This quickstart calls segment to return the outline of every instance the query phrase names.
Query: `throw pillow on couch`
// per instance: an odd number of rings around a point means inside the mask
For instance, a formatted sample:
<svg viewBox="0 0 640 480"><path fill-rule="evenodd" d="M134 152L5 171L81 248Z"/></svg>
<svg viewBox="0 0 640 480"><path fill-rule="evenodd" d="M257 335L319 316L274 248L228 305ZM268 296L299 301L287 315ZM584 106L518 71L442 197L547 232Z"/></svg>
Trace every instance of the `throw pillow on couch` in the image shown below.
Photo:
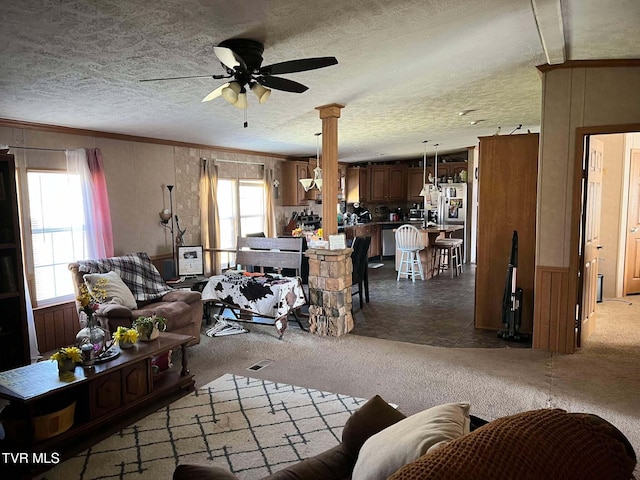
<svg viewBox="0 0 640 480"><path fill-rule="evenodd" d="M129 309L133 309L137 308L137 303L131 291L120 277L116 271L111 271L107 273L84 274L83 277L85 284L90 294L93 294L93 290L99 279L105 279L107 283L103 286L106 293L106 303L115 303L124 306Z"/></svg>
<svg viewBox="0 0 640 480"><path fill-rule="evenodd" d="M368 439L361 448L352 475L352 480L385 480L391 475L406 464L414 461L426 453L434 450L446 443L461 437L470 432L470 418L469 413L470 407L468 403L450 403L432 407L402 420L386 428Z"/></svg>

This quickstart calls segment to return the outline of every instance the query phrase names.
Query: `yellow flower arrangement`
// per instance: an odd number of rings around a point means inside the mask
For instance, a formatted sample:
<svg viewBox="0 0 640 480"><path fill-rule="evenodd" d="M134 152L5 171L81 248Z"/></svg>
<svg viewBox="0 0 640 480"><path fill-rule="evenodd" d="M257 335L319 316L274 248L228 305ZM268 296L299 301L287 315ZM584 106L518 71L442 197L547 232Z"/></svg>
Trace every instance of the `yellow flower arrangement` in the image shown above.
<svg viewBox="0 0 640 480"><path fill-rule="evenodd" d="M81 352L79 348L73 346L71 347L61 347L58 351L51 355L50 360L55 361L62 362L69 359L76 363L81 363Z"/></svg>
<svg viewBox="0 0 640 480"><path fill-rule="evenodd" d="M119 326L116 331L112 335L115 342L120 344L123 343L129 343L133 344L137 342L139 334L136 328L128 328L124 326Z"/></svg>
<svg viewBox="0 0 640 480"><path fill-rule="evenodd" d="M104 278L99 278L91 290L91 292L86 284L82 284L79 289L80 293L76 298L80 306L79 310L86 314L88 322L92 322L95 311L99 308L99 304L105 302L107 298L106 285L109 281Z"/></svg>

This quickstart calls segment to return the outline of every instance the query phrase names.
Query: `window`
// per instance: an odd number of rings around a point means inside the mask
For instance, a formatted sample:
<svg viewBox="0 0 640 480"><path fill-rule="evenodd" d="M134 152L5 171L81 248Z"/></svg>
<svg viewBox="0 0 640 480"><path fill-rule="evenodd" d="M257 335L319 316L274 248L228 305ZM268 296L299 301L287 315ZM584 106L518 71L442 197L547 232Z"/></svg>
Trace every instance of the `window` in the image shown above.
<svg viewBox="0 0 640 480"><path fill-rule="evenodd" d="M35 281L35 297L38 304L46 303L73 298L74 291L71 274L68 269L68 264L79 259L87 258L87 244L85 230L82 194L79 175L69 174L65 172L41 171L28 171L27 175Z"/></svg>
<svg viewBox="0 0 640 480"><path fill-rule="evenodd" d="M218 179L218 185L217 202L220 221L220 248L234 248L236 244L236 237L253 233L263 232L265 220L264 191L264 184L262 180L242 180Z"/></svg>

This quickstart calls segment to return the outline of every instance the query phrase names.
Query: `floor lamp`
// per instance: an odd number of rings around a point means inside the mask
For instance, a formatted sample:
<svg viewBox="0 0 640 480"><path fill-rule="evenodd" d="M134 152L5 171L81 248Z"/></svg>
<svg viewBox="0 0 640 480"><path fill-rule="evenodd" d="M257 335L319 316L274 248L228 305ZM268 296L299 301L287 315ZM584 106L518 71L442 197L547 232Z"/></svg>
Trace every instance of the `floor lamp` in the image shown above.
<svg viewBox="0 0 640 480"><path fill-rule="evenodd" d="M172 191L174 187L173 185L166 185L169 192L170 202L170 208L168 212L167 209L160 212L161 223L164 227L169 229L171 234L172 250L172 258L171 262L173 271L171 276L177 276L176 259L174 228L173 201L172 203ZM169 219L172 222L169 226Z"/></svg>

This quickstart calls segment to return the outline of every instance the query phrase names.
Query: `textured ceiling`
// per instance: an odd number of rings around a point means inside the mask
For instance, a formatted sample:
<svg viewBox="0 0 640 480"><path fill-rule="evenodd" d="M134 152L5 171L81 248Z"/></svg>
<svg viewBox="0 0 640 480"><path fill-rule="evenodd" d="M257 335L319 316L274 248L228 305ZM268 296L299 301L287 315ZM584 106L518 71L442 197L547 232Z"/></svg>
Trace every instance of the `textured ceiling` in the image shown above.
<svg viewBox="0 0 640 480"><path fill-rule="evenodd" d="M345 104L339 124L339 157L341 161L386 160L422 156L424 139L429 139L429 154L437 142L441 153L477 144L477 136L492 135L499 126L505 135L522 123L522 130L540 131L541 82L536 66L547 62L537 25L566 42L562 45L550 33L545 42L566 53L566 60L640 58L637 26L640 19L640 0L340 0L87 0L2 0L0 42L0 117L11 119L297 156L315 156L315 132L322 130L316 106L332 103ZM219 98L204 104L200 99L224 81L205 78L159 82L138 82L147 78L226 73L212 51L214 46L233 36L264 41L264 64L317 56L335 56L340 64L319 70L282 75L310 87L303 95L273 90L268 102L261 105L249 95L248 128L243 128L243 112ZM458 116L460 110L474 110L465 116Z"/></svg>

